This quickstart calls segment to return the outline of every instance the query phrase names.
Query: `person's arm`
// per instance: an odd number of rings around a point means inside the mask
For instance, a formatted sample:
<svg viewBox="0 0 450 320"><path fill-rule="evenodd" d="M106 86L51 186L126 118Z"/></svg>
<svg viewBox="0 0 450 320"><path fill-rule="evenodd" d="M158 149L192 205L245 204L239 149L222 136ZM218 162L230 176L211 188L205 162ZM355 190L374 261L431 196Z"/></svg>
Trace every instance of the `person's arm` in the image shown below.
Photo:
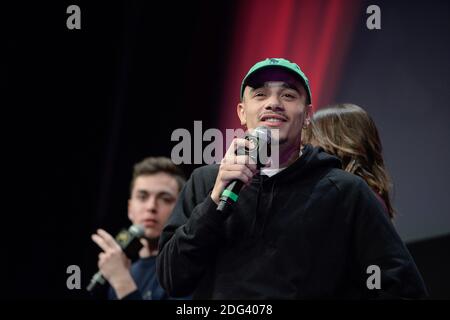
<svg viewBox="0 0 450 320"><path fill-rule="evenodd" d="M114 290L118 299L121 300L121 299L136 300L136 299L141 300L142 296L138 289L136 284L129 271L127 272L123 272L117 275L112 277L108 280L110 284Z"/></svg>
<svg viewBox="0 0 450 320"><path fill-rule="evenodd" d="M224 237L224 222L227 216L216 210L220 195L229 182L238 178L247 186L251 181L252 177L257 171L256 164L246 155L236 155L237 147L249 147L249 141L242 139L234 139L219 167L205 167L194 171L183 189L167 225L164 229L160 240L159 253L157 261L157 272L161 286L173 297L179 297L191 295L197 286L209 265L214 264L216 255Z"/></svg>
<svg viewBox="0 0 450 320"><path fill-rule="evenodd" d="M196 169L186 184L181 193L167 225L164 229L160 239L159 248L159 254L157 260L157 272L159 281L161 285L171 297L180 297L192 294L204 273L206 266L214 262L214 258L221 240L224 218L216 210L217 205L211 198L206 186L201 183L201 177Z"/></svg>
<svg viewBox="0 0 450 320"><path fill-rule="evenodd" d="M129 299L135 299L139 296L141 296L139 292L136 284L131 275L130 270L131 261L126 256L120 246L110 234L100 228L97 233L92 236L93 241L104 251L99 256L98 266L103 276L109 283L114 290L118 299L122 299L126 297Z"/></svg>
<svg viewBox="0 0 450 320"><path fill-rule="evenodd" d="M355 256L361 272L361 285L368 290L366 292L369 298L382 299L412 299L423 298L427 296L427 292L422 278L415 264L413 259L402 240L401 240L383 207L367 185L361 180L356 193L357 201L356 205L353 211L354 230L354 235L353 239ZM375 289L369 290L367 287L367 280L375 271L366 272L369 266L375 266L380 268L381 279L380 284L380 289Z"/></svg>

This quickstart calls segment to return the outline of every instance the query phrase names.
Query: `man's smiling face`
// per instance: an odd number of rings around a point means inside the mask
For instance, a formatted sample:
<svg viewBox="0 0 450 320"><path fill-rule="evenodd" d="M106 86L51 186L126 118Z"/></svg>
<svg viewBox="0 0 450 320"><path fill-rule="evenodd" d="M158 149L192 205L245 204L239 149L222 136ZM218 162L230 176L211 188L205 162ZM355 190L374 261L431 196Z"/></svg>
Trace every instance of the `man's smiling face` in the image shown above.
<svg viewBox="0 0 450 320"><path fill-rule="evenodd" d="M311 109L311 105L307 103L308 97L305 89L302 83L291 73L281 68L269 68L260 71L252 77L245 88L242 102L238 104L237 110L241 123L251 130L259 126L266 126L270 128L279 129L279 138L280 148L284 145L293 146L300 146L301 138L301 131L305 121L309 121Z"/></svg>

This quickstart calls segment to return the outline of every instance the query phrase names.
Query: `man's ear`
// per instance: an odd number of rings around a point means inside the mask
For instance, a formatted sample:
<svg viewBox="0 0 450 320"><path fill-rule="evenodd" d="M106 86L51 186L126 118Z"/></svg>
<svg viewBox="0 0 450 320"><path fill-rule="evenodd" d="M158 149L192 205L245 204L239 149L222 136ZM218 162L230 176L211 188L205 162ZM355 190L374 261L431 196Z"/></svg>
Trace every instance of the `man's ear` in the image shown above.
<svg viewBox="0 0 450 320"><path fill-rule="evenodd" d="M237 104L237 114L240 120L241 125L244 126L246 125L246 116L244 104L245 103L241 102Z"/></svg>
<svg viewBox="0 0 450 320"><path fill-rule="evenodd" d="M313 107L312 104L310 104L306 106L305 111L305 118L303 126L304 130L305 129L310 125L312 116L312 111Z"/></svg>

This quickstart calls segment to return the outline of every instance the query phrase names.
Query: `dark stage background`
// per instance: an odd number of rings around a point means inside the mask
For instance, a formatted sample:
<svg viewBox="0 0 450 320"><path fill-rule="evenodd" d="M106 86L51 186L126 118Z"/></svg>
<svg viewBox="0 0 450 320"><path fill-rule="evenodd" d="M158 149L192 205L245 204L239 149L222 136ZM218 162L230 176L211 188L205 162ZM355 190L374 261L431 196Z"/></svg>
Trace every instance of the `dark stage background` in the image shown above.
<svg viewBox="0 0 450 320"><path fill-rule="evenodd" d="M1 271L5 279L1 297L10 298L69 299L89 298L83 290L67 290L66 267L75 264L82 268L83 289L96 269L97 250L89 235L100 226L113 233L129 224L126 212L132 165L146 156L155 155L169 156L175 143L169 140L175 128L185 128L192 132L194 120L202 120L203 129L232 127L239 87L234 84L243 74L256 60L275 55L290 58L312 73L312 91L321 93L315 109L333 102L353 102L366 108L376 121L384 143L386 162L394 181L394 203L400 215L396 223L400 234L407 243L424 277L432 298L450 298L450 206L448 201L450 116L449 63L450 9L448 1L413 2L409 1L288 1L234 1L194 1L175 3L170 2L130 1L119 3L86 1L43 3L19 3L2 6L6 55L2 64L5 93L2 97L2 117L4 196L2 223L5 236ZM366 28L366 7L375 3L381 7L382 30L371 31ZM68 30L66 8L73 3L81 7L81 30ZM315 11L314 28L292 32L303 9ZM265 32L288 14L291 22L269 36ZM329 45L317 43L322 25L327 25ZM284 3L283 10L272 20L271 15L273 3ZM261 15L247 19L256 2ZM188 176L196 166L186 165L182 167ZM334 25L325 23L332 15ZM256 34L241 34L248 29ZM315 47L305 56L307 47ZM308 43L301 42L308 35Z"/></svg>

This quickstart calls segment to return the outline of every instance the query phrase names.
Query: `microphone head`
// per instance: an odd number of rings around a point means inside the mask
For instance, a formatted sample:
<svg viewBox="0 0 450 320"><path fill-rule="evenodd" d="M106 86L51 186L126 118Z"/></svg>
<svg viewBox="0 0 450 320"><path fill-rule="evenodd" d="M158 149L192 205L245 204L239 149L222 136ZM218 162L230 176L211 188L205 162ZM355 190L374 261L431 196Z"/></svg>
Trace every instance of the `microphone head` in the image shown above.
<svg viewBox="0 0 450 320"><path fill-rule="evenodd" d="M144 236L145 230L143 226L139 224L133 224L135 225L131 225L128 230L130 234L134 236L135 237L140 238Z"/></svg>
<svg viewBox="0 0 450 320"><path fill-rule="evenodd" d="M257 164L257 168L261 168L265 166L269 161L271 154L271 131L268 127L264 126L259 126L252 130L246 135L246 139L252 142L253 146L247 152L250 158Z"/></svg>
<svg viewBox="0 0 450 320"><path fill-rule="evenodd" d="M266 126L260 126L251 131L251 135L256 137L261 145L262 142L263 143L270 144L271 142L271 130Z"/></svg>

